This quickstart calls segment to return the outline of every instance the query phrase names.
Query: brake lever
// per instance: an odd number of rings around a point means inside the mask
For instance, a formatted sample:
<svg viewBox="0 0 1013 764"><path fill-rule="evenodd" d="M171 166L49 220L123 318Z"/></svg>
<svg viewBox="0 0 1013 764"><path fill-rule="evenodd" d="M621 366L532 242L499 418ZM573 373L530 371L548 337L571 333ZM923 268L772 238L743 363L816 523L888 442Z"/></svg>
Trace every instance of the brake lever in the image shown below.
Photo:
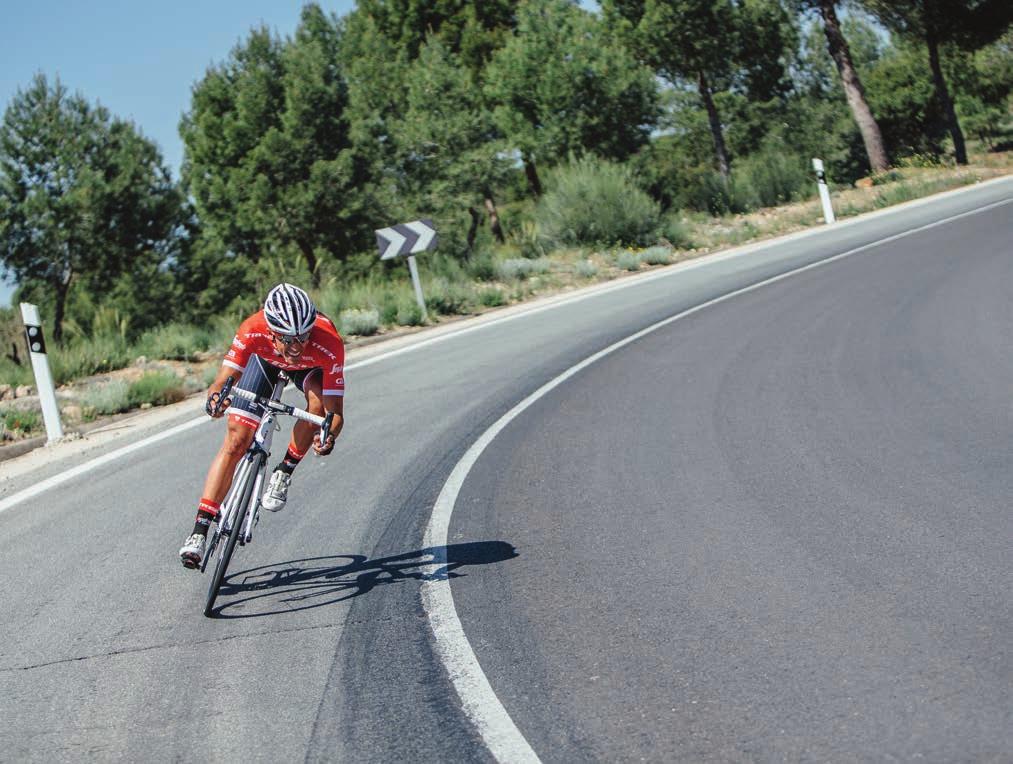
<svg viewBox="0 0 1013 764"><path fill-rule="evenodd" d="M217 398L215 402L214 411L216 417L221 411L231 405L231 400L228 396L234 385L235 381L234 377L229 376L222 388L217 394Z"/></svg>
<svg viewBox="0 0 1013 764"><path fill-rule="evenodd" d="M323 446L330 435L330 429L334 414L332 412L328 412L325 417L323 422L320 427L320 445Z"/></svg>

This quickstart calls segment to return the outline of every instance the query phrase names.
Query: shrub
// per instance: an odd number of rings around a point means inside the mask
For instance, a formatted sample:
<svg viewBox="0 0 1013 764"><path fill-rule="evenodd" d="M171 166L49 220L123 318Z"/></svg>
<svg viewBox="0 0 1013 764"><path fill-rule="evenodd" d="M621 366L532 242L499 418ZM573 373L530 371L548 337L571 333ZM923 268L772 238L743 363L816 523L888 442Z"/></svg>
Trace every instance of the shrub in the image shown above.
<svg viewBox="0 0 1013 764"><path fill-rule="evenodd" d="M538 275L548 273L551 268L551 261L547 258L531 259L517 258L500 261L497 265L498 276L503 280L523 280L532 275Z"/></svg>
<svg viewBox="0 0 1013 764"><path fill-rule="evenodd" d="M415 300L411 300L403 301L398 308L395 319L397 324L401 326L416 326L423 323L423 311Z"/></svg>
<svg viewBox="0 0 1013 764"><path fill-rule="evenodd" d="M531 259L543 257L547 254L542 238L539 234L538 227L533 221L523 221L513 228L509 239L523 257Z"/></svg>
<svg viewBox="0 0 1013 764"><path fill-rule="evenodd" d="M495 280L497 276L495 256L490 251L485 251L475 255L467 261L466 266L467 273L474 279L480 281L491 281Z"/></svg>
<svg viewBox="0 0 1013 764"><path fill-rule="evenodd" d="M459 282L467 280L467 261L441 252L433 252L427 254L419 264L421 270L430 277L437 277L452 282ZM407 272L407 265L405 264L403 269Z"/></svg>
<svg viewBox="0 0 1013 764"><path fill-rule="evenodd" d="M333 318L340 316L341 312L348 307L343 291L335 287L331 287L323 290L316 295L315 299L315 303L320 311ZM339 319L335 319L335 324L339 323Z"/></svg>
<svg viewBox="0 0 1013 764"><path fill-rule="evenodd" d="M624 270L635 271L639 269L641 264L641 257L637 254L628 250L623 250L618 253L615 259L617 267Z"/></svg>
<svg viewBox="0 0 1013 764"><path fill-rule="evenodd" d="M7 358L0 358L0 383L4 384L8 384L14 387L22 385L34 385L34 375L32 369L27 360L28 354L26 350L20 349L20 355L23 362L20 366Z"/></svg>
<svg viewBox="0 0 1013 764"><path fill-rule="evenodd" d="M133 349L118 337L103 335L86 340L82 339L66 345L57 347L50 351L49 358L54 379L58 385L71 380L126 367L134 358Z"/></svg>
<svg viewBox="0 0 1013 764"><path fill-rule="evenodd" d="M101 305L95 309L92 315L91 330L91 336L110 336L117 337L122 341L126 341L130 327L130 317L121 313L115 306Z"/></svg>
<svg viewBox="0 0 1013 764"><path fill-rule="evenodd" d="M941 161L937 154L927 153L913 153L898 158L897 163L897 167L906 168L935 169L945 166Z"/></svg>
<svg viewBox="0 0 1013 764"><path fill-rule="evenodd" d="M114 380L107 383L88 388L84 393L80 400L82 415L85 419L92 419L96 416L114 414L130 409L129 386L124 380Z"/></svg>
<svg viewBox="0 0 1013 764"><path fill-rule="evenodd" d="M903 175L899 170L893 169L889 169L885 171L871 174L873 185L883 185L903 180Z"/></svg>
<svg viewBox="0 0 1013 764"><path fill-rule="evenodd" d="M21 409L10 407L5 407L0 410L0 425L2 425L3 437L7 439L9 432L16 437L24 437L41 430L43 426L43 422L41 412L33 409Z"/></svg>
<svg viewBox="0 0 1013 764"><path fill-rule="evenodd" d="M742 172L733 173L727 180L717 171L707 170L695 174L690 185L685 189L684 194L687 206L697 210L709 212L713 216L742 213L754 208L759 204L757 194L752 186L748 175Z"/></svg>
<svg viewBox="0 0 1013 764"><path fill-rule="evenodd" d="M919 184L899 184L882 189L877 195L873 203L876 208L882 208L909 201L922 197L926 194L926 189Z"/></svg>
<svg viewBox="0 0 1013 764"><path fill-rule="evenodd" d="M656 246L647 249L641 255L642 261L650 265L668 265L671 261L671 251L666 247L660 246Z"/></svg>
<svg viewBox="0 0 1013 764"><path fill-rule="evenodd" d="M621 243L642 245L654 242L660 220L660 208L635 182L630 168L591 157L570 162L556 170L552 177L552 188L541 200L536 210L536 217L543 240L553 247L572 246L584 244L612 245Z"/></svg>
<svg viewBox="0 0 1013 764"><path fill-rule="evenodd" d="M379 314L377 310L369 309L365 310L355 309L342 310L339 316L339 322L340 330L343 335L353 335L368 336L376 333L380 326Z"/></svg>
<svg viewBox="0 0 1013 764"><path fill-rule="evenodd" d="M598 275L599 269L590 259L578 261L575 267L576 274L583 278L592 278Z"/></svg>
<svg viewBox="0 0 1013 764"><path fill-rule="evenodd" d="M803 158L793 154L788 147L778 142L771 142L755 153L744 159L734 173L734 183L738 188L739 198L733 201L733 206L755 206L770 207L808 196L814 185L808 166Z"/></svg>
<svg viewBox="0 0 1013 764"><path fill-rule="evenodd" d="M675 214L669 214L663 220L659 231L660 237L673 248L690 248L692 244L688 231L682 221Z"/></svg>
<svg viewBox="0 0 1013 764"><path fill-rule="evenodd" d="M506 296L502 290L494 287L481 289L478 294L478 299L481 305L488 307L497 307L506 303Z"/></svg>
<svg viewBox="0 0 1013 764"><path fill-rule="evenodd" d="M161 371L146 373L129 385L127 392L127 398L131 407L137 407L145 403L149 403L153 405L166 405L180 401L185 397L181 381L173 372Z"/></svg>
<svg viewBox="0 0 1013 764"><path fill-rule="evenodd" d="M448 280L444 278L435 278L423 289L427 307L434 313L446 315L455 315L469 312L470 294L462 283Z"/></svg>
<svg viewBox="0 0 1013 764"><path fill-rule="evenodd" d="M177 323L171 323L160 327L146 331L139 337L134 349L135 353L153 359L180 360L195 360L197 354L225 343L216 339L213 329Z"/></svg>

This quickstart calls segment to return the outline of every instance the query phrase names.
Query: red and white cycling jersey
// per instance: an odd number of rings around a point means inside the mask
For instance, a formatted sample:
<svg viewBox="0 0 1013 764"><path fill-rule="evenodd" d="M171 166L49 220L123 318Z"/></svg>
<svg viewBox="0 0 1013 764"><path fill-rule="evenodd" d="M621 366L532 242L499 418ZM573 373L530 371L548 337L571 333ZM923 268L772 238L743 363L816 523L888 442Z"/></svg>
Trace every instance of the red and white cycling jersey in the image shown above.
<svg viewBox="0 0 1013 764"><path fill-rule="evenodd" d="M344 353L343 341L332 321L319 311L301 356L296 359L290 359L275 350L271 332L264 317L264 311L260 310L243 321L222 364L243 372L251 355L256 355L268 363L286 371L296 371L315 368L321 368L323 374L322 393L328 396L343 396L345 387L343 375Z"/></svg>

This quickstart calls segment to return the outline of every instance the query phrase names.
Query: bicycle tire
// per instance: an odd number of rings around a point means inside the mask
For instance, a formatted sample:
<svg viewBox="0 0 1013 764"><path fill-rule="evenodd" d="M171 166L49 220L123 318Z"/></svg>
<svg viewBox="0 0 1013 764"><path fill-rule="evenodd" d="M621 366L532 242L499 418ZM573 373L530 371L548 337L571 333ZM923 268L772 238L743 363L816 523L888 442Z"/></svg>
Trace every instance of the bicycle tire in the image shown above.
<svg viewBox="0 0 1013 764"><path fill-rule="evenodd" d="M259 453L252 457L254 461L253 468L247 473L245 485L240 496L241 501L237 508L236 514L225 545L220 554L209 587L204 612L205 617L212 617L213 608L237 542L242 534L242 527L251 502L253 490L256 483L256 478L263 466L265 458L265 454Z"/></svg>

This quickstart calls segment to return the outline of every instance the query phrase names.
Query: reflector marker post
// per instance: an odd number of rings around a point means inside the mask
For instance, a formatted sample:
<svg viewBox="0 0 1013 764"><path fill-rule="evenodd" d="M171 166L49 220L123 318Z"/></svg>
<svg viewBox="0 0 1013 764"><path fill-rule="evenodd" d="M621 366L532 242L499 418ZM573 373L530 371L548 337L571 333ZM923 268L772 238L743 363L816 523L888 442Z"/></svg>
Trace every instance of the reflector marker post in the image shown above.
<svg viewBox="0 0 1013 764"><path fill-rule="evenodd" d="M37 306L29 303L20 303L25 333L47 434L47 442L51 443L62 438L63 434L53 381L48 361L42 324Z"/></svg>

